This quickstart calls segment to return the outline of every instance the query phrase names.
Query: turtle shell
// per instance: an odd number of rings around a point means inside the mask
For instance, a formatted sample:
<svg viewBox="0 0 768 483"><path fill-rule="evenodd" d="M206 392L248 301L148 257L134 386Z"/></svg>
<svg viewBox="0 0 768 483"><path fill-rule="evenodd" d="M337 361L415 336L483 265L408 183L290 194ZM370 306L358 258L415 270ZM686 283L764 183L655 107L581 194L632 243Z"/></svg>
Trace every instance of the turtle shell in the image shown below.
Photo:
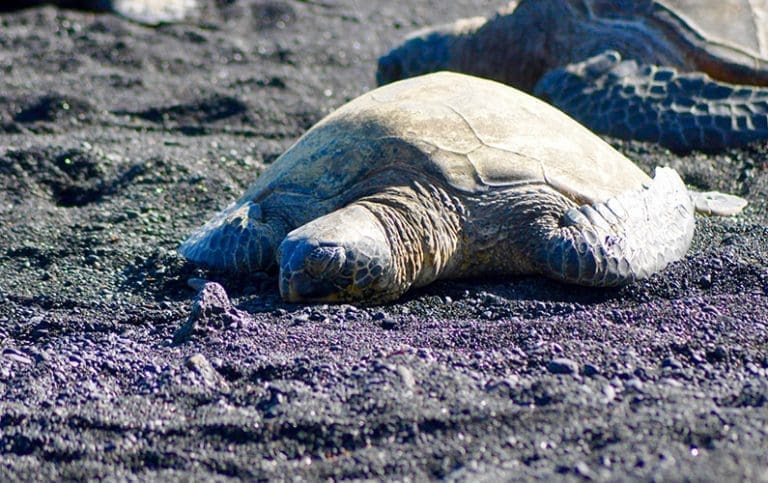
<svg viewBox="0 0 768 483"><path fill-rule="evenodd" d="M644 22L669 42L669 47L678 51L680 55L691 60L698 69L718 79L735 83L768 85L768 0L679 0L633 1L591 0L589 3L592 15L607 22L624 21L628 28L642 28L639 23Z"/></svg>
<svg viewBox="0 0 768 483"><path fill-rule="evenodd" d="M638 189L651 179L630 161L568 116L540 100L500 83L455 73L442 72L404 80L376 89L346 104L315 125L258 178L241 199L261 203L296 197L329 200L352 190L355 185L374 183L373 189L382 189L410 178L427 177L432 183L460 194L476 194L534 184L547 184L578 203L600 202L629 190Z"/></svg>

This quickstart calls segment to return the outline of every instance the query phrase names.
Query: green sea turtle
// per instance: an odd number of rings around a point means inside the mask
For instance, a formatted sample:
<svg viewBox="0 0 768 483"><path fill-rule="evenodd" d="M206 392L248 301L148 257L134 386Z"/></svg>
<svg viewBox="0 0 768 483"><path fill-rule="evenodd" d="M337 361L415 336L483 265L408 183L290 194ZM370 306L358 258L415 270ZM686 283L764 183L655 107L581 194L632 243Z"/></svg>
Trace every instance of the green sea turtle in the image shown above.
<svg viewBox="0 0 768 483"><path fill-rule="evenodd" d="M280 294L289 302L322 301L354 301L379 302L394 300L410 288L442 279L484 275L543 274L564 282L600 286L614 286L648 276L685 255L694 230L694 203L712 212L726 214L740 211L746 201L720 194L696 194L694 201L674 169L658 168L653 179L602 140L558 110L537 99L501 83L456 73L437 73L397 82L374 90L342 106L315 125L258 178L244 195L191 235L178 249L191 262L222 271L243 274L279 267Z"/></svg>
<svg viewBox="0 0 768 483"><path fill-rule="evenodd" d="M196 0L15 0L12 5L0 7L0 10L17 9L46 4L52 4L60 7L99 11L112 11L135 22L150 25L178 22L184 20L195 12L198 6Z"/></svg>
<svg viewBox="0 0 768 483"><path fill-rule="evenodd" d="M475 17L413 33L404 43L379 59L377 78L381 84L438 70L457 71L499 80L544 98L593 130L621 138L658 142L676 151L695 149L711 151L768 137L768 89L759 86L768 86L768 0L524 0L513 2L490 18Z"/></svg>

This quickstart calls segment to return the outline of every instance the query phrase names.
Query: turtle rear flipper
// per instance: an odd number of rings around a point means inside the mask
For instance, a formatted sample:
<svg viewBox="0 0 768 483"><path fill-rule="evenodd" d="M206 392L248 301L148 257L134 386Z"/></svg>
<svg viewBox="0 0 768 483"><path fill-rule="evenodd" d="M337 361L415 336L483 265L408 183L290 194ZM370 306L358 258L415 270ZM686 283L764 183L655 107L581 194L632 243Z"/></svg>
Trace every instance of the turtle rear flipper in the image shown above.
<svg viewBox="0 0 768 483"><path fill-rule="evenodd" d="M690 191L689 193L695 206L697 212L708 215L721 216L731 216L739 213L747 206L748 202L746 199L737 196L715 191L704 192Z"/></svg>
<svg viewBox="0 0 768 483"><path fill-rule="evenodd" d="M702 73L682 73L672 68L639 63L633 60L622 60L621 55L614 51L608 51L583 61L550 71L535 86L535 94L561 109L592 130L620 138L657 142L675 151L682 152L693 150L714 151L768 137L768 88L733 84L717 81Z"/></svg>
<svg viewBox="0 0 768 483"><path fill-rule="evenodd" d="M639 191L625 193L601 203L573 208L566 212L561 221L561 226L553 230L547 240L543 241L539 262L544 264L543 270L549 276L568 283L598 286L617 286L648 277L684 255L688 249L694 232L694 208L685 185L672 168L657 168L655 177L648 186Z"/></svg>

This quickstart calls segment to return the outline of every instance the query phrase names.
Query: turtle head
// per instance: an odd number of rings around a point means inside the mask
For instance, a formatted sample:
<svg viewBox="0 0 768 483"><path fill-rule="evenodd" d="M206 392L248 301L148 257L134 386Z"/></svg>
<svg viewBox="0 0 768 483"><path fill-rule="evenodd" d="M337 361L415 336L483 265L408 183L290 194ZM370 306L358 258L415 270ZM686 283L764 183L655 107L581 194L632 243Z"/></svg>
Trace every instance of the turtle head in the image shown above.
<svg viewBox="0 0 768 483"><path fill-rule="evenodd" d="M278 256L280 271L280 293L287 302L381 302L396 299L405 289L396 289L396 271L388 239L381 224L372 213L362 206L351 205L314 220L289 233L279 247Z"/></svg>
<svg viewBox="0 0 768 483"><path fill-rule="evenodd" d="M484 23L487 19L480 17L473 17L446 24L417 31L408 36L403 44L379 58L376 77L378 85L383 85L399 80L442 70L461 70L458 63L460 59L456 57L456 51L460 49L461 40Z"/></svg>
<svg viewBox="0 0 768 483"><path fill-rule="evenodd" d="M450 58L449 43L448 36L438 31L419 31L407 39L405 43L379 58L376 76L377 84L384 85L396 81L444 69L448 66Z"/></svg>

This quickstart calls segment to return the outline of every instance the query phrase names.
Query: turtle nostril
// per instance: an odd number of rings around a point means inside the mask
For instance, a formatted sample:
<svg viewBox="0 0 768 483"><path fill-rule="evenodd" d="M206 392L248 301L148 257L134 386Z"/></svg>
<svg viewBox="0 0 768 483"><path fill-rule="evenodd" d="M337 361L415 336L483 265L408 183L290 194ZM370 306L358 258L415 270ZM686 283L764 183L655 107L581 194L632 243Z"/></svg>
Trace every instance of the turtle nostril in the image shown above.
<svg viewBox="0 0 768 483"><path fill-rule="evenodd" d="M333 273L339 273L342 269L346 260L345 250L340 247L317 247L310 252L306 257L305 262L305 270L307 274L316 278L325 275Z"/></svg>

